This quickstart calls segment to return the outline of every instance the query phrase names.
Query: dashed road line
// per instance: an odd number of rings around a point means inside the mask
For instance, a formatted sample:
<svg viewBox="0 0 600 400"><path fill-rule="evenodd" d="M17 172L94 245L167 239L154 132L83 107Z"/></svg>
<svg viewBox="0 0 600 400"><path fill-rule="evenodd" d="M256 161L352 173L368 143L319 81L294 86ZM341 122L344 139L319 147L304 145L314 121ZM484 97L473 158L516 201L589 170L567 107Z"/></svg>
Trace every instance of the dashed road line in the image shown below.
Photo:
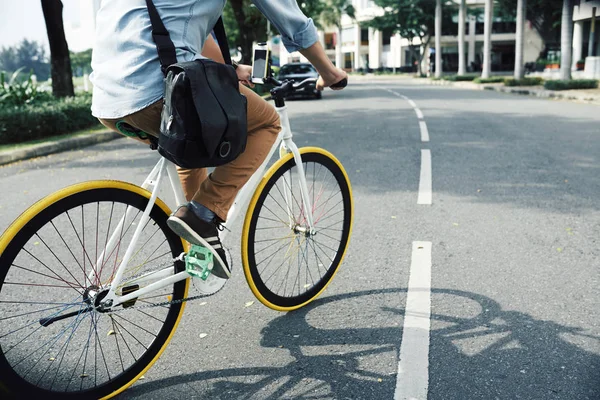
<svg viewBox="0 0 600 400"><path fill-rule="evenodd" d="M429 135L426 123L424 120L424 116L422 112L418 107L414 101L406 96L398 93L390 89L384 89L387 91L398 97L400 97L408 102L414 110L419 120L419 124L420 128L422 142L429 142Z"/></svg>
<svg viewBox="0 0 600 400"><path fill-rule="evenodd" d="M420 122L419 120L421 135L421 141L424 142L429 142L429 135L427 126L425 122L426 121L421 120Z"/></svg>
<svg viewBox="0 0 600 400"><path fill-rule="evenodd" d="M432 242L415 241L412 245L412 251L410 272L400 353L396 386L394 400L400 400L427 399L429 378L429 363L431 292L431 258Z"/></svg>
<svg viewBox="0 0 600 400"><path fill-rule="evenodd" d="M432 178L431 155L431 151L428 149L421 149L421 162L420 177L418 195L417 204L428 205L432 205Z"/></svg>
<svg viewBox="0 0 600 400"><path fill-rule="evenodd" d="M418 118L420 119L418 120L423 120L424 118L424 116L422 112L419 108L414 108L415 112L416 113Z"/></svg>

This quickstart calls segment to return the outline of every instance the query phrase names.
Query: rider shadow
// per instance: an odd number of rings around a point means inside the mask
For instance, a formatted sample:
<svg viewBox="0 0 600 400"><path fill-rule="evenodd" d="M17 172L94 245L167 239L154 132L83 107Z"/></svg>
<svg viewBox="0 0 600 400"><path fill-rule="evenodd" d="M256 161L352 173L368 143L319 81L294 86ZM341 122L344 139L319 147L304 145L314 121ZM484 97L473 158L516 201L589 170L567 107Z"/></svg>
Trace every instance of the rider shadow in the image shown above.
<svg viewBox="0 0 600 400"><path fill-rule="evenodd" d="M449 311L464 301L478 303L479 313L465 317L456 317L454 313L432 312L431 338L429 364L429 399L511 399L515 398L540 399L600 399L599 379L600 356L581 347L588 345L597 346L600 339L583 333L580 329L535 319L521 312L502 310L498 303L485 296L454 290L432 289L433 304L450 300ZM134 397L145 397L166 390L186 390L185 386L191 386L200 398L221 399L259 398L264 399L295 398L375 399L392 398L396 387L397 362L402 333L400 326L378 327L347 327L336 329L322 329L311 326L309 314L325 306L335 311L367 297L389 294L405 294L407 290L398 288L357 292L322 298L297 311L285 314L271 321L263 330L262 347L285 350L295 360L282 367L252 367L200 372L176 376L135 386L125 393ZM404 309L379 305L379 310L389 319L406 314ZM384 368L379 364L390 361L390 352L393 356L392 363ZM573 344L572 337L578 337L580 346Z"/></svg>

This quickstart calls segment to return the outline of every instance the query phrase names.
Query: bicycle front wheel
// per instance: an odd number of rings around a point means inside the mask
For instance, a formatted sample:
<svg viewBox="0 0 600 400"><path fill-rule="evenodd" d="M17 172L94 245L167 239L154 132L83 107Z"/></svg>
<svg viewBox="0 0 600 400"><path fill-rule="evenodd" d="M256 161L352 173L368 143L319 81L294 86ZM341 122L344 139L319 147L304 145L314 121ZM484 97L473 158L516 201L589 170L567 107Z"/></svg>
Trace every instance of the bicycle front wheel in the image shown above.
<svg viewBox="0 0 600 400"><path fill-rule="evenodd" d="M129 244L151 195L148 191L127 183L115 181L91 181L71 186L41 200L26 211L10 226L0 239L0 397L39 398L109 398L126 389L149 369L166 347L183 313L183 304L161 304L187 297L189 279L164 287L110 310L98 310L96 301L109 286ZM152 282L131 283L140 275L161 268L173 274L185 268L173 259L184 251L184 243L165 224L171 211L158 198L143 229L117 292L123 294L137 290Z"/></svg>
<svg viewBox="0 0 600 400"><path fill-rule="evenodd" d="M300 149L302 164L308 189L308 196L313 217L313 231L309 228L299 182L298 168L292 154L285 155L268 170L259 185L249 205L245 220L242 237L242 260L247 281L256 298L269 308L281 311L290 311L304 306L319 296L331 282L341 263L348 245L352 225L353 211L351 187L348 177L340 162L330 153L320 148L309 147Z"/></svg>

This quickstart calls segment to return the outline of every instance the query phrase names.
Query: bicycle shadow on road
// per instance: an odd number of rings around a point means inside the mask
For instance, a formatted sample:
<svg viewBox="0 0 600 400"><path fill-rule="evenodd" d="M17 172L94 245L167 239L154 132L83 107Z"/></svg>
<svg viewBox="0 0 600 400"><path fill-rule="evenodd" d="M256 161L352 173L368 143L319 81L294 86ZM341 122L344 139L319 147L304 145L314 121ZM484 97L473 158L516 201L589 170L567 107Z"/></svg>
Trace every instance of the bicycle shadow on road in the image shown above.
<svg viewBox="0 0 600 400"><path fill-rule="evenodd" d="M600 399L599 375L600 356L582 348L587 345L598 346L600 338L587 335L580 329L535 319L521 312L503 310L497 302L483 295L448 289L432 289L433 306L443 300L453 301L449 308L463 309L467 301L471 310L478 310L474 316L463 317L432 311L429 382L429 398L500 399L524 398L555 399ZM396 372L402 332L400 327L347 327L336 329L318 329L309 323L310 313L324 306L339 308L345 302L353 302L369 296L407 293L405 288L394 288L349 293L325 297L297 311L288 313L272 320L262 331L261 347L285 350L295 360L282 367L263 367L235 368L186 374L137 385L125 392L123 396L145 398L152 395L181 393L186 399L192 395L210 399L238 399L255 398L266 399L295 398L376 399L393 398L396 385ZM384 354L391 351L395 354L393 373L382 373L380 367L361 361L367 358ZM390 318L405 316L405 309L379 305L379 309ZM318 351L333 346L338 350ZM581 340L566 340L575 337Z"/></svg>

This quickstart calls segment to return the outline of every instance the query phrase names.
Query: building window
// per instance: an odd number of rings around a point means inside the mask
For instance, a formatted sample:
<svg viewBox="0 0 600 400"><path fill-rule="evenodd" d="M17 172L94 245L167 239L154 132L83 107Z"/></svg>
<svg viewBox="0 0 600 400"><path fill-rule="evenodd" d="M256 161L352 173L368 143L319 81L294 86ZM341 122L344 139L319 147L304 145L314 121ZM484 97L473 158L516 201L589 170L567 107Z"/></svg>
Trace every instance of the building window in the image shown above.
<svg viewBox="0 0 600 400"><path fill-rule="evenodd" d="M369 41L369 33L368 28L365 28L361 29L361 44L364 45L368 45Z"/></svg>
<svg viewBox="0 0 600 400"><path fill-rule="evenodd" d="M393 30L389 29L386 29L382 31L382 43L385 47L385 45L390 45L391 43L391 37L392 37L394 33Z"/></svg>

